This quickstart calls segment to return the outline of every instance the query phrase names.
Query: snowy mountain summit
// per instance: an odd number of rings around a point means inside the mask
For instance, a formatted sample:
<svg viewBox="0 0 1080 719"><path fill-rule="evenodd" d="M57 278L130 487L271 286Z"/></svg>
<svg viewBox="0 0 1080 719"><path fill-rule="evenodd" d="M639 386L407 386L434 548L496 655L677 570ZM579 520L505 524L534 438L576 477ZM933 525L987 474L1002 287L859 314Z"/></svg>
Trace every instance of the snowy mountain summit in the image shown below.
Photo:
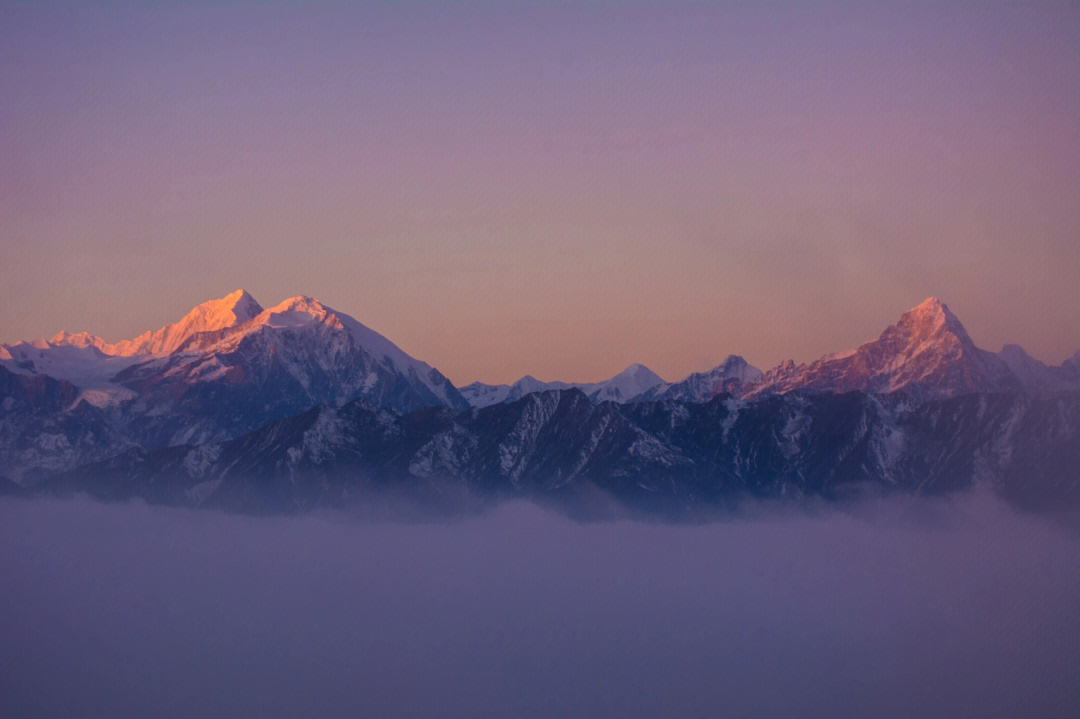
<svg viewBox="0 0 1080 719"><path fill-rule="evenodd" d="M798 389L833 392L867 391L877 393L907 390L924 397L943 397L979 391L999 391L1019 388L1019 383L1002 360L994 354L976 347L964 327L946 305L936 298L931 297L902 315L897 323L887 328L878 338L849 351L827 355L812 363L798 366L789 361L769 371L752 389L750 394L782 393Z"/></svg>
<svg viewBox="0 0 1080 719"><path fill-rule="evenodd" d="M511 385L493 385L477 382L461 388L461 394L474 408L515 401L530 393L554 390L579 389L593 402L607 401L624 402L634 400L657 387L667 385L662 378L644 365L635 363L616 375L606 380L591 383L553 382L543 382L528 374Z"/></svg>
<svg viewBox="0 0 1080 719"><path fill-rule="evenodd" d="M146 449L227 439L274 420L298 414L320 405L335 406L356 399L403 412L430 406L465 408L469 406L449 380L433 367L408 355L391 341L347 315L306 296L294 297L265 310L247 291L238 290L222 298L200 304L175 323L114 344L86 333L60 333L52 339L0 345L0 383L20 398L47 391L65 402L45 414L31 403L0 414L0 459L17 476L20 467L47 462L62 466L110 455L134 445Z"/></svg>
<svg viewBox="0 0 1080 719"><path fill-rule="evenodd" d="M240 289L220 299L202 303L193 309L179 321L152 332L148 332L130 341L118 343L116 354L126 355L137 354L165 354L173 352L195 335L200 333L211 332L244 323L259 315L263 310L256 300L245 290Z"/></svg>
<svg viewBox="0 0 1080 719"><path fill-rule="evenodd" d="M656 387L666 384L661 377L644 365L635 363L610 379L590 387L591 392L585 391L588 396L597 401L613 401L620 402L634 399Z"/></svg>
<svg viewBox="0 0 1080 719"><path fill-rule="evenodd" d="M717 366L704 372L693 373L679 382L658 386L638 398L642 400L674 400L696 402L706 401L719 394L725 393L739 396L761 379L763 372L750 364L742 357L737 355L730 355Z"/></svg>
<svg viewBox="0 0 1080 719"><path fill-rule="evenodd" d="M540 382L528 375L512 385L488 385L478 382L461 389L464 396L475 408L513 401L530 392L579 388L593 401L639 402L661 400L704 402L721 393L748 399L791 392L840 393L859 391L881 394L903 391L916 399L943 398L978 392L1023 392L1038 395L1080 390L1080 354L1059 367L1046 366L1015 345L1007 345L998 355L977 347L958 318L941 300L931 297L901 315L897 322L884 330L879 337L854 349L828 354L813 362L799 365L789 360L763 373L739 355L730 355L711 370L695 373L677 382L667 383L642 365L635 365L603 383Z"/></svg>
<svg viewBox="0 0 1080 719"><path fill-rule="evenodd" d="M313 297L297 296L251 316L254 304L230 323L213 330L190 333L166 359L151 360L124 373L124 383L153 385L154 392L170 392L173 385L226 380L230 386L240 385L259 393L263 387L275 387L276 399L293 396L312 404L339 404L355 398L365 398L378 405L409 411L424 406L467 406L449 380L431 366L406 354L390 341L348 315L328 307Z"/></svg>
<svg viewBox="0 0 1080 719"><path fill-rule="evenodd" d="M110 343L86 332L72 333L62 331L49 340L48 344L56 346L68 346L80 349L93 348L105 355L123 357L138 355L168 354L174 351L195 334L227 328L250 320L263 311L257 301L245 290L240 289L222 298L205 302L195 307L178 321L155 330L146 332L133 339ZM41 344L43 340L38 340L33 343Z"/></svg>
<svg viewBox="0 0 1080 719"><path fill-rule="evenodd" d="M938 299L930 298L905 313L874 340L803 365L788 361L763 373L740 356L730 355L714 368L669 384L643 364L633 364L609 379L590 383L544 382L527 375L511 385L472 384L459 390L436 368L407 354L389 339L313 297L299 295L265 309L244 289L199 305L175 322L114 344L88 333L59 333L51 338L0 346L0 474L21 481L27 472L69 469L135 450L152 451L230 441L273 422L288 422L321 407L337 408L353 403L404 416L428 408L438 408L429 420L452 424L424 454L453 464L473 450L466 443L459 458L446 455L456 431L452 413L499 407L529 398L523 406L539 411L548 405L532 401L541 393L562 392L574 400L564 408L574 416L591 415L580 403L601 409L590 432L604 432L613 410L635 412L634 406L662 405L674 414L676 405L703 405L722 395L730 411L794 392L817 395L904 393L899 400L913 405L974 394L1010 395L1020 402L1080 392L1080 355L1056 367L1046 366L1013 344L996 354L977 347L958 318ZM636 451L662 456L632 431L621 436ZM485 416L503 418L499 410Z"/></svg>

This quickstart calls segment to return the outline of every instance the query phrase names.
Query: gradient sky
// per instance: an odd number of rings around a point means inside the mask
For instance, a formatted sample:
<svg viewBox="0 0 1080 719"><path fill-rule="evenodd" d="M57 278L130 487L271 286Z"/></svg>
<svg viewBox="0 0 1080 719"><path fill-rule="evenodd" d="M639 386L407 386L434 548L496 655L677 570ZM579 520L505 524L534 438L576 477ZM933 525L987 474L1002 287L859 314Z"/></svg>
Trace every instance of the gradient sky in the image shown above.
<svg viewBox="0 0 1080 719"><path fill-rule="evenodd" d="M455 381L511 381L528 372L544 379L596 380L641 361L671 381L735 353L764 368L790 357L803 361L871 339L904 310L932 294L946 301L984 348L1014 341L1054 364L1080 349L1080 7L1077 3L649 5L382 5L0 4L0 342L86 329L113 341L173 321L195 304L244 286L266 306L296 294L311 294L378 330Z"/></svg>

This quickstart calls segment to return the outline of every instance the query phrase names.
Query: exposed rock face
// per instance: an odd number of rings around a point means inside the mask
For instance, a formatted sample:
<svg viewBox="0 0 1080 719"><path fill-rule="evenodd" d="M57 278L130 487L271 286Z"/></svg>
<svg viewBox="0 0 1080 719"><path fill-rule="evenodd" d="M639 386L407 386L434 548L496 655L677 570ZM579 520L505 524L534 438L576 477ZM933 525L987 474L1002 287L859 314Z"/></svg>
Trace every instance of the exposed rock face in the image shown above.
<svg viewBox="0 0 1080 719"><path fill-rule="evenodd" d="M934 297L902 315L899 321L885 330L878 339L864 344L857 349L826 356L808 365L783 364L769 371L747 394L785 393L796 389L840 393L854 391L885 393L903 390L924 399L950 397L973 392L1014 391L1022 387L1005 362L994 354L977 348L960 322L943 303Z"/></svg>
<svg viewBox="0 0 1080 719"><path fill-rule="evenodd" d="M215 506L243 512L292 512L319 506L347 506L372 492L393 491L422 502L445 495L483 498L522 496L556 504L570 511L587 513L593 497L604 496L639 510L680 516L748 496L835 499L856 491L939 493L987 483L1012 501L1029 507L1080 503L1080 394L1043 399L1014 394L965 396L916 404L901 395L791 393L748 403L723 394L707 402L591 403L582 392L573 389L532 394L513 402L470 411L430 408L403 415L359 401L337 408L323 408L271 424L235 440L196 447L175 447L149 454L137 451L47 481L48 491L87 491L102 497L138 496L165 503Z"/></svg>
<svg viewBox="0 0 1080 719"><path fill-rule="evenodd" d="M14 480L37 476L45 472L78 466L114 455L137 445L115 429L115 423L106 412L84 401L78 401L79 389L69 382L44 375L15 374L0 364L0 468L0 473Z"/></svg>
<svg viewBox="0 0 1080 719"><path fill-rule="evenodd" d="M761 380L763 373L740 356L730 355L720 365L706 372L692 374L680 382L657 387L637 399L641 400L666 399L700 402L706 401L719 394L731 394L739 396L747 392Z"/></svg>
<svg viewBox="0 0 1080 719"><path fill-rule="evenodd" d="M561 382L541 382L528 375L512 385L486 385L478 382L461 389L463 396L475 407L514 401L531 392L578 387L595 401L636 402L667 399L703 402L721 393L750 398L794 391L841 393L859 391L880 394L901 391L921 400L938 399L980 392L1022 392L1043 396L1080 390L1080 354L1058 367L1050 367L1029 356L1017 345L1009 345L997 354L978 348L956 316L939 299L930 298L902 315L897 323L887 328L878 338L855 349L829 354L809 364L798 365L789 360L763 373L737 354L727 357L720 365L706 372L695 373L678 382L666 383L649 371L650 381L637 383L634 391L598 392L597 388L615 383L640 364L604 383L576 384Z"/></svg>
<svg viewBox="0 0 1080 719"><path fill-rule="evenodd" d="M461 388L461 393L472 407L484 407L495 404L515 401L531 393L552 390L579 389L594 402L609 401L624 402L642 399L667 386L663 379L653 371L641 364L633 364L615 376L599 382L589 383L543 382L528 374L511 385L493 385L477 382Z"/></svg>

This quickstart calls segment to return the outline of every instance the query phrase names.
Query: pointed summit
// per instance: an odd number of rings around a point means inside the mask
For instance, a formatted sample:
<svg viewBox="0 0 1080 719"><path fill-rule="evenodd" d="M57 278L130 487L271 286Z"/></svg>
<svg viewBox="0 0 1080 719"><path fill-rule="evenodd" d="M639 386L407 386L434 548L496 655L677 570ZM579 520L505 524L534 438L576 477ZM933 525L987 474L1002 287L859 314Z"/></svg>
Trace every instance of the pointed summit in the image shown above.
<svg viewBox="0 0 1080 719"><path fill-rule="evenodd" d="M262 307L248 291L244 289L239 289L223 298L222 303L228 307L236 317L236 323L246 321L254 317L262 311Z"/></svg>
<svg viewBox="0 0 1080 719"><path fill-rule="evenodd" d="M625 402L641 397L647 392L666 385L665 381L649 368L635 362L613 377L599 382L578 383L555 381L549 382L541 381L530 375L525 375L511 385L492 385L476 382L461 389L462 394L473 407L481 407L514 401L528 394L553 390L579 389L593 402L610 401Z"/></svg>
<svg viewBox="0 0 1080 719"><path fill-rule="evenodd" d="M903 314L910 314L914 313L925 314L951 314L944 302L934 296L930 296L925 299L919 304Z"/></svg>
<svg viewBox="0 0 1080 719"><path fill-rule="evenodd" d="M1036 393L1045 393L1059 388L1058 374L1063 370L1059 368L1052 368L1032 357L1021 347L1015 344L1007 344L997 355L1005 364L1026 390Z"/></svg>
<svg viewBox="0 0 1080 719"><path fill-rule="evenodd" d="M951 321L955 322L956 318L944 302L936 297L928 297L918 305L903 313L899 322L918 322L924 324L945 324Z"/></svg>
<svg viewBox="0 0 1080 719"><path fill-rule="evenodd" d="M1027 392L1038 395L1049 395L1059 392L1080 390L1080 354L1064 361L1060 366L1049 366L1031 356L1021 347L1015 344L1007 344L997 355L1006 365Z"/></svg>
<svg viewBox="0 0 1080 719"><path fill-rule="evenodd" d="M665 384L664 380L649 368L636 362L608 380L589 386L582 386L581 389L587 393L589 397L595 401L609 401L623 402L631 400L656 387Z"/></svg>
<svg viewBox="0 0 1080 719"><path fill-rule="evenodd" d="M645 365L638 363L633 363L621 372L611 379L622 378L641 378L650 381L664 382L662 378Z"/></svg>
<svg viewBox="0 0 1080 719"><path fill-rule="evenodd" d="M314 297L300 294L264 310L246 292L238 291L225 298L201 305L179 322L149 336L149 340L174 353L164 371L156 356L125 374L125 380L141 386L152 385L182 394L185 388L207 382L226 382L232 392L244 387L266 407L280 401L292 408L341 403L361 396L376 404L406 411L425 406L468 406L447 378L431 366L410 356L389 340L347 315L327 306ZM246 396L236 398L236 402L251 400Z"/></svg>
<svg viewBox="0 0 1080 719"><path fill-rule="evenodd" d="M262 312L262 308L246 290L239 289L222 298L202 303L194 308L177 322L139 336L132 340L122 342L115 344L115 354L124 355L147 354L167 354L173 352L192 336L201 332L209 332L241 324L250 320Z"/></svg>
<svg viewBox="0 0 1080 719"><path fill-rule="evenodd" d="M994 354L976 347L960 321L941 300L931 297L906 312L877 338L853 350L828 355L808 365L778 367L770 370L754 389L753 394L782 393L798 389L832 392L867 391L883 393L909 389L921 397L946 397L976 391L995 391L1012 388L1016 381L1003 360Z"/></svg>
<svg viewBox="0 0 1080 719"><path fill-rule="evenodd" d="M921 339L926 339L940 333L951 333L963 342L970 343L971 341L963 325L942 301L935 297L929 297L917 306L905 312L894 326L889 329L903 335Z"/></svg>
<svg viewBox="0 0 1080 719"><path fill-rule="evenodd" d="M704 402L721 393L740 395L751 385L761 379L763 373L739 355L729 355L719 365L705 372L693 373L677 383L659 386L641 397L644 399L679 400L697 402Z"/></svg>
<svg viewBox="0 0 1080 719"><path fill-rule="evenodd" d="M878 347L888 353L896 353L910 358L925 352L972 350L975 346L963 325L944 303L936 298L931 297L901 315L898 321L884 331L876 342ZM873 341L860 347L857 352L876 345Z"/></svg>
<svg viewBox="0 0 1080 719"><path fill-rule="evenodd" d="M657 385L664 383L663 379L651 369L640 363L634 363L604 383L605 384L616 383L622 385L633 386L643 391Z"/></svg>

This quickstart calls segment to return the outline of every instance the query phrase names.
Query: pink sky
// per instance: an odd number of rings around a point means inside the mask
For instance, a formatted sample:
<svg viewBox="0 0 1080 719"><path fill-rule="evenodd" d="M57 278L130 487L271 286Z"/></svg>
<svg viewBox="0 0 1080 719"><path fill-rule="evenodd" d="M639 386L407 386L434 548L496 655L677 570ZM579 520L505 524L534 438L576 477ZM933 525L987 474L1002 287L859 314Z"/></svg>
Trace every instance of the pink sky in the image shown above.
<svg viewBox="0 0 1080 719"><path fill-rule="evenodd" d="M456 381L511 381L528 372L543 379L596 380L640 361L670 380L713 365L733 352L764 368L790 357L802 361L873 338L902 311L933 294L946 301L984 348L1017 341L1042 360L1058 362L1080 349L1080 13L1076 4L899 4L641 5L172 6L104 5L90 8L4 4L0 17L0 342L86 329L114 341L172 321L200 302L245 286L265 305L308 293L370 325Z"/></svg>

